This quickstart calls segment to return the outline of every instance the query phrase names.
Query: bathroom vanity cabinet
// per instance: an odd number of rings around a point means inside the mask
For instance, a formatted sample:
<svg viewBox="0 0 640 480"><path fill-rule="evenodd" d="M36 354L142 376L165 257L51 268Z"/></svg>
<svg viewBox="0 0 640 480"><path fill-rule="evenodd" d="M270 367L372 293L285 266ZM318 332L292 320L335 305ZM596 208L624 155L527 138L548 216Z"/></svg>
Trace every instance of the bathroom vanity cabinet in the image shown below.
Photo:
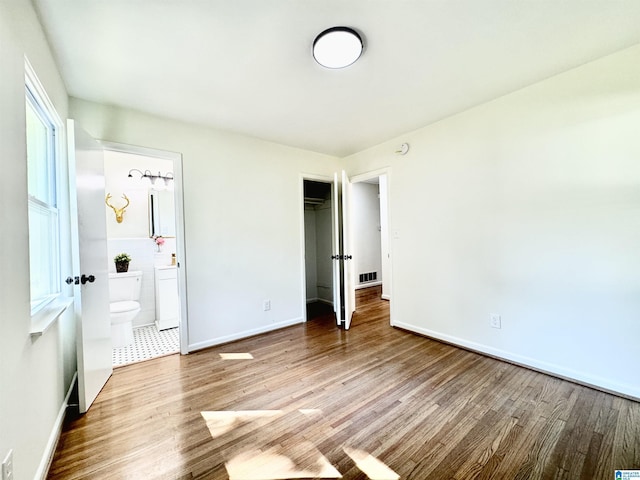
<svg viewBox="0 0 640 480"><path fill-rule="evenodd" d="M155 266L155 292L156 314L156 325L158 330L163 330L178 327L179 317L179 305L177 275L177 268L174 266Z"/></svg>

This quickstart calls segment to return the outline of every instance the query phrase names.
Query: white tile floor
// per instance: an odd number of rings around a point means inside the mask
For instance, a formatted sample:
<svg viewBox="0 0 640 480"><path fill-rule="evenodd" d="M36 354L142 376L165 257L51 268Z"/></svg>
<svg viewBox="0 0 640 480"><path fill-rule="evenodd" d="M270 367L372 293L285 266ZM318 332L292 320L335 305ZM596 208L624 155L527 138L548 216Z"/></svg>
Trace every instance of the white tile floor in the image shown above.
<svg viewBox="0 0 640 480"><path fill-rule="evenodd" d="M134 339L134 343L128 346L120 348L114 348L112 358L114 367L120 366L179 352L179 339L178 328L169 329L161 331L158 331L155 325L142 327L133 329Z"/></svg>

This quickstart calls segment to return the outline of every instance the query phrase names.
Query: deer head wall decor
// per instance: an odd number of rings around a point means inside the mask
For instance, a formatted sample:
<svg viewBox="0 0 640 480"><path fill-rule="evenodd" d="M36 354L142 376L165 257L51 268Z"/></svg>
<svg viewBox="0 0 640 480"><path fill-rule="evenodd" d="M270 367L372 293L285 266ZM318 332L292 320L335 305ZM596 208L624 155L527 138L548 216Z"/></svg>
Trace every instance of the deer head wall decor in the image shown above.
<svg viewBox="0 0 640 480"><path fill-rule="evenodd" d="M105 199L106 205L113 209L116 219L117 223L122 223L123 219L123 215L130 202L130 201L124 193L122 196L127 203L123 207L119 208L114 206L109 203L109 198L110 200L112 194L108 193Z"/></svg>

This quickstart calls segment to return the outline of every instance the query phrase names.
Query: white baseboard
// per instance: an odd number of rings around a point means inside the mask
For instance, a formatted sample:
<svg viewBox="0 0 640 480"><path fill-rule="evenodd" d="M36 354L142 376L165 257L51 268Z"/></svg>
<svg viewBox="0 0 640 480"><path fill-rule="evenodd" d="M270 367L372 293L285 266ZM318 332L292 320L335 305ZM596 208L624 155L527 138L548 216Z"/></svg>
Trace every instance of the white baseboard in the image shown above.
<svg viewBox="0 0 640 480"><path fill-rule="evenodd" d="M133 329L136 330L134 329L142 328L146 327L155 326L155 321L151 323L137 325L133 325Z"/></svg>
<svg viewBox="0 0 640 480"><path fill-rule="evenodd" d="M45 480L52 462L59 439L61 434L69 399L77 379L77 371L73 377L69 388L55 421L54 426L51 432L44 452L37 470L34 479L39 480Z"/></svg>
<svg viewBox="0 0 640 480"><path fill-rule="evenodd" d="M394 321L392 326L438 340L473 351L537 371L610 393L632 399L640 402L640 386L617 383L604 378L566 368L559 365L542 361L460 338L405 323Z"/></svg>
<svg viewBox="0 0 640 480"><path fill-rule="evenodd" d="M333 302L330 300L325 299L317 297L313 298L311 298L306 300L306 304L318 302L327 304L333 306Z"/></svg>
<svg viewBox="0 0 640 480"><path fill-rule="evenodd" d="M381 297L381 299L389 301L391 300L391 296L387 294L382 294Z"/></svg>
<svg viewBox="0 0 640 480"><path fill-rule="evenodd" d="M379 286L382 285L382 281L377 281L375 282L368 282L363 284L359 284L355 286L355 290L367 288L375 286Z"/></svg>
<svg viewBox="0 0 640 480"><path fill-rule="evenodd" d="M218 337L207 341L190 344L188 346L188 351L191 352L214 346L223 344L276 330L304 322L303 318L300 317L268 325L267 325L254 329L244 331L221 337Z"/></svg>

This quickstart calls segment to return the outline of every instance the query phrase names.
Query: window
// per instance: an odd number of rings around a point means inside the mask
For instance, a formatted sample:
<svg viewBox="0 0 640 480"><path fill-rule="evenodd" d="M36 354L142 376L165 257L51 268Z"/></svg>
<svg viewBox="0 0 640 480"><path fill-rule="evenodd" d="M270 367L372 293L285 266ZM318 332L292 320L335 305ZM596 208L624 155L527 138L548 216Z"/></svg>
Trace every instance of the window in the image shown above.
<svg viewBox="0 0 640 480"><path fill-rule="evenodd" d="M31 309L32 315L60 294L60 268L59 225L57 202L56 173L57 147L56 143L57 123L57 116L37 79L27 62L26 89L26 130L28 181L29 252L30 258L30 275Z"/></svg>

